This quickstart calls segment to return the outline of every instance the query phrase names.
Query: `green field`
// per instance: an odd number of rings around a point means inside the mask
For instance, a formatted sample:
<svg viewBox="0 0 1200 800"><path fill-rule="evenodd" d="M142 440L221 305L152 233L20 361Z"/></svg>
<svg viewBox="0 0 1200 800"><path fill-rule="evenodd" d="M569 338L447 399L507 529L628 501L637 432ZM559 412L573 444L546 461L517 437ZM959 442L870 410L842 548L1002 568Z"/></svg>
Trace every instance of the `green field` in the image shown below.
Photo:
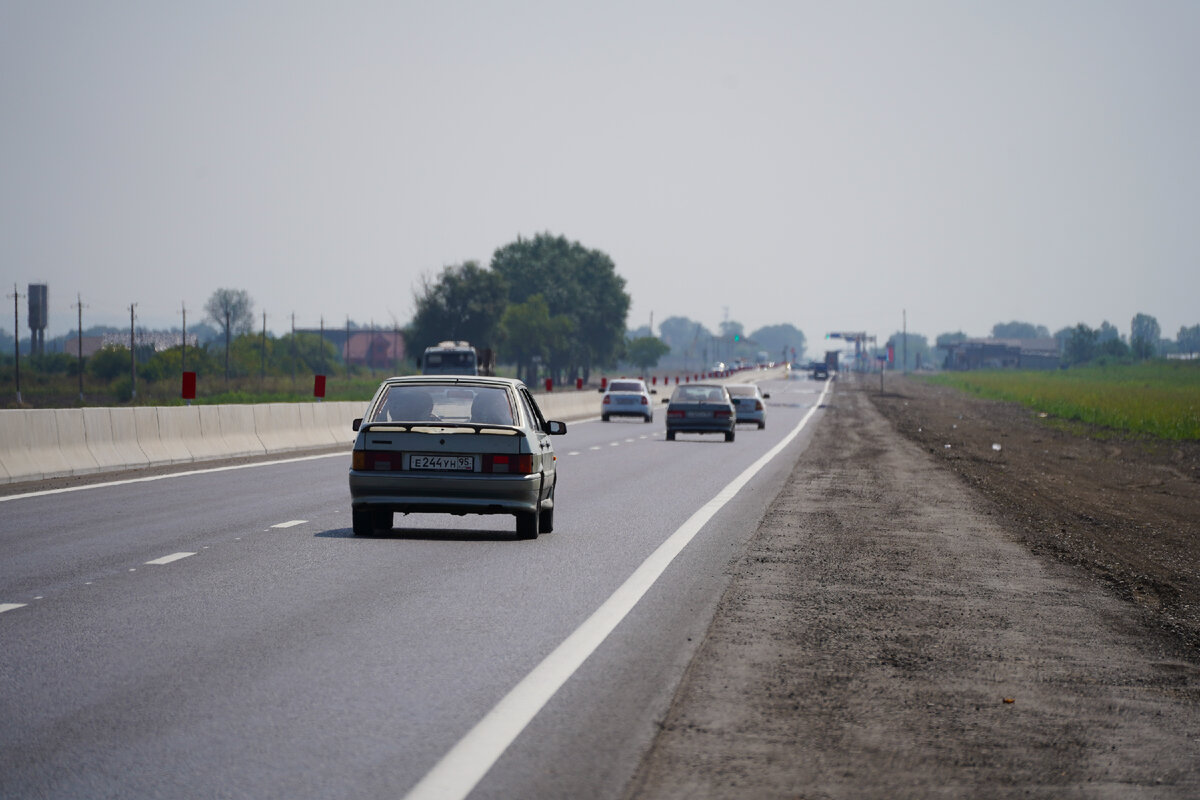
<svg viewBox="0 0 1200 800"><path fill-rule="evenodd" d="M1019 403L1053 418L1077 421L1125 434L1144 435L1173 441L1200 440L1200 362L1153 361L1139 364L1078 367L1051 372L1037 371L989 371L944 373L928 379L932 382L961 389L980 396Z"/></svg>

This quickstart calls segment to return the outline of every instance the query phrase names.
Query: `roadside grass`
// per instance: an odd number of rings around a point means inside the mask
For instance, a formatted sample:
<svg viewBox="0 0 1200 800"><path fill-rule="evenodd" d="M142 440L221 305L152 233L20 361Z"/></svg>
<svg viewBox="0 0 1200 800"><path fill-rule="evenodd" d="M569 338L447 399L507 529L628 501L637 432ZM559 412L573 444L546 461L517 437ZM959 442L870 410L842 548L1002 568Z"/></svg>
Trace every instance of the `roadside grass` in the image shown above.
<svg viewBox="0 0 1200 800"><path fill-rule="evenodd" d="M988 371L943 373L925 379L937 384L954 387L980 396L1017 403L1055 418L1085 423L1125 434L1144 435L1172 441L1200 440L1200 363L1158 360L1138 364L1077 367L1052 372L1038 371Z"/></svg>

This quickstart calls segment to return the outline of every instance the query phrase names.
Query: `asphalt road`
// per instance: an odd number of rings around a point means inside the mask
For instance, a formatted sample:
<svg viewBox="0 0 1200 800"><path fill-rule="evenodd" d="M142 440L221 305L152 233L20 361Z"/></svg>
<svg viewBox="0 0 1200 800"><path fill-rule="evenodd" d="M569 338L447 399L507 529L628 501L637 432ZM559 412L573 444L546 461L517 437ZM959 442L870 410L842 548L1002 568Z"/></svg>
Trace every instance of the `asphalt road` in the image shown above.
<svg viewBox="0 0 1200 800"><path fill-rule="evenodd" d="M531 542L515 540L512 517L398 516L391 536L352 537L346 481L348 453L0 500L0 797L228 797L620 797L651 740L728 584L729 567L780 490L822 414L789 439L819 400L822 383L769 381L768 428L741 427L733 444L712 435L687 435L665 442L663 406L653 421L576 422L556 442L560 473L554 532Z"/></svg>

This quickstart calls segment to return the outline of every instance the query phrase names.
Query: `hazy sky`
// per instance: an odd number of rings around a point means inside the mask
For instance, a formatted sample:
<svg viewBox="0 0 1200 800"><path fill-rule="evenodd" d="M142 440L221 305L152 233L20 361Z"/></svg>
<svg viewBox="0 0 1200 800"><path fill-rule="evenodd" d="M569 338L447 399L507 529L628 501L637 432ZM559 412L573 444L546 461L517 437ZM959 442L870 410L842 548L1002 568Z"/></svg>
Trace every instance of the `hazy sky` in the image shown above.
<svg viewBox="0 0 1200 800"><path fill-rule="evenodd" d="M1167 337L1200 321L1200 1L1058 2L477 2L73 2L0 0L0 274L6 294L33 281L50 284L50 336L73 328L77 292L86 304L84 324L127 324L130 302L143 326L178 326L183 302L191 325L216 287L245 288L276 333L297 325L408 322L421 277L470 259L487 265L495 248L546 231L610 254L632 297L630 327L684 315L715 329L726 316L746 327L793 323L814 343L832 329L889 335L907 315L909 332L988 334L994 322L1020 320L1056 328L1108 320L1126 334L1135 312L1154 314Z"/></svg>

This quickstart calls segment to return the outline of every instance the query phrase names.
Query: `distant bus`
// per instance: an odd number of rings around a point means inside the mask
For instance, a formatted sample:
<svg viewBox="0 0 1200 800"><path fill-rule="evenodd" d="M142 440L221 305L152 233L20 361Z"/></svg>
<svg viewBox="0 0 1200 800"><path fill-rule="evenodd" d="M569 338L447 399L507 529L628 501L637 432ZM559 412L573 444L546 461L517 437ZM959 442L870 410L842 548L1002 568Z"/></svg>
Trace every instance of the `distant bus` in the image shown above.
<svg viewBox="0 0 1200 800"><path fill-rule="evenodd" d="M475 348L465 341L443 341L434 346L426 347L420 365L422 374L431 375L479 375L478 358Z"/></svg>

